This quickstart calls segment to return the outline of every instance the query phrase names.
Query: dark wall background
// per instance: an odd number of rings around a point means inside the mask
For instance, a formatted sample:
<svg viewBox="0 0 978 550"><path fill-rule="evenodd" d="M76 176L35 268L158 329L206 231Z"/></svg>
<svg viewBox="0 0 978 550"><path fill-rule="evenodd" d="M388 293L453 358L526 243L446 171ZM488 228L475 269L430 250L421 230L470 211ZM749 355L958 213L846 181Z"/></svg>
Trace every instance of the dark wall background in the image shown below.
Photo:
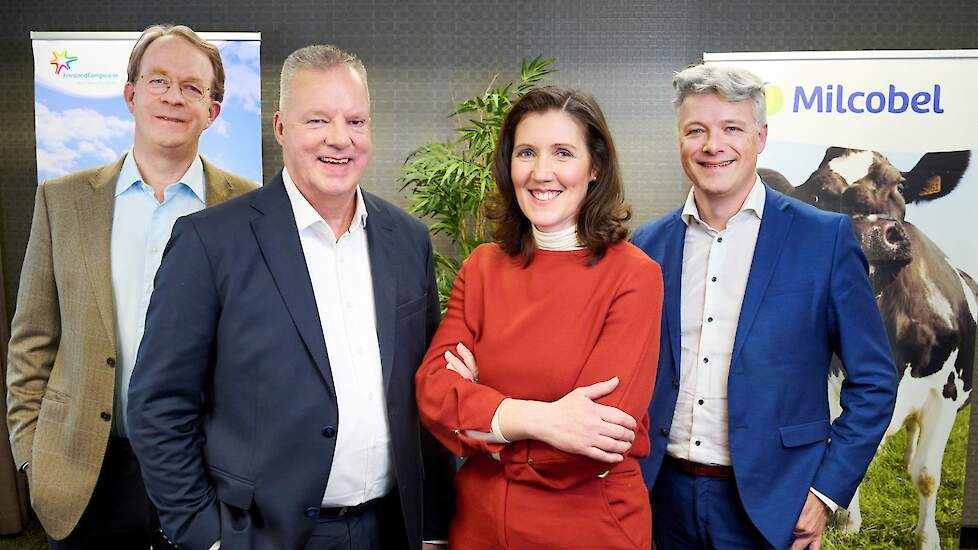
<svg viewBox="0 0 978 550"><path fill-rule="evenodd" d="M34 139L32 55L28 32L82 30L137 31L157 22L183 22L198 31L260 31L262 35L263 158L266 178L280 167L281 154L269 130L277 99L277 79L282 60L295 48L315 42L332 42L359 55L369 69L374 123L374 160L365 186L400 205L406 202L395 181L404 156L421 144L451 136L451 121L446 118L452 104L482 90L495 72L505 79L514 78L520 59L540 54L559 57L555 82L590 89L600 101L616 135L635 223L660 215L681 203L688 187L677 160L673 115L669 102L671 73L700 59L702 52L745 51L899 49L961 49L978 47L978 2L965 0L939 2L895 1L785 0L709 2L704 0L644 1L496 1L462 2L358 0L348 2L295 0L284 2L181 0L149 2L108 0L4 2L0 24L0 114L5 125L0 133L0 232L7 315L11 315L30 224L36 178ZM978 526L978 414L973 415L964 524Z"/></svg>

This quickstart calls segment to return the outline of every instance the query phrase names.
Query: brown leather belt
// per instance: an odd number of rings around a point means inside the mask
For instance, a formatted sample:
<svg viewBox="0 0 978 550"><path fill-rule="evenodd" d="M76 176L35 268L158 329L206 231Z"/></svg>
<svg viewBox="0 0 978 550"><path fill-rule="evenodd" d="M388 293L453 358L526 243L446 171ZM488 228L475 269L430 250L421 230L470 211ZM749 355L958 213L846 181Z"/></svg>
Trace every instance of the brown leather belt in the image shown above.
<svg viewBox="0 0 978 550"><path fill-rule="evenodd" d="M666 455L666 461L671 465L682 471L691 475L725 478L731 478L734 474L732 466L702 464L679 458L668 455Z"/></svg>

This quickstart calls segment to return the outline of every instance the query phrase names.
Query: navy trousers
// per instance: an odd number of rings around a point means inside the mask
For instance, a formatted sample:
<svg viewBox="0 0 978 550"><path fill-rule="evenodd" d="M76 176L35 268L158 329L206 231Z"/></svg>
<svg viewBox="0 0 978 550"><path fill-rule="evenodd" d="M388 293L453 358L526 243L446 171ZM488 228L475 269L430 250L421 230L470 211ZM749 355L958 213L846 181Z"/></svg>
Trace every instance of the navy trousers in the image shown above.
<svg viewBox="0 0 978 550"><path fill-rule="evenodd" d="M773 548L755 527L742 506L734 479L730 477L725 478L693 475L674 467L667 458L664 463L652 491L653 532L656 550L727 550L757 550Z"/></svg>
<svg viewBox="0 0 978 550"><path fill-rule="evenodd" d="M407 550L408 546L403 525L399 503L397 489L382 498L377 506L371 507L362 513L339 516L323 516L319 519L305 550Z"/></svg>

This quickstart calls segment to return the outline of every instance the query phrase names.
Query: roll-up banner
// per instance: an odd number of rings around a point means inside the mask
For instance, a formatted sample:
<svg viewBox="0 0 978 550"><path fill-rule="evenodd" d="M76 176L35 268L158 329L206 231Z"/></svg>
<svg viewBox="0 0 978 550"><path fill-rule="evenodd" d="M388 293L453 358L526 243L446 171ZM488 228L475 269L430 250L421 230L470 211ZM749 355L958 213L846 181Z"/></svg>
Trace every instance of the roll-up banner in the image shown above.
<svg viewBox="0 0 978 550"><path fill-rule="evenodd" d="M35 114L38 182L64 174L114 161L131 147L133 140L133 121L123 98L129 55L141 32L31 32L35 71ZM223 169L256 182L262 182L260 91L260 33L203 32L198 35L219 47L225 71L225 96L219 116L201 136L199 153L209 161Z"/></svg>
<svg viewBox="0 0 978 550"><path fill-rule="evenodd" d="M900 380L895 411L888 432L853 502L833 518L834 528L826 535L831 548L958 548L975 358L976 315L978 311L978 247L974 244L978 229L978 161L976 157L978 117L978 51L961 51L930 51L731 53L704 54L705 63L740 66L752 70L765 81L769 131L767 145L758 162L759 172L767 184L819 208L849 215L869 263L870 278L890 340ZM838 394L844 373L837 360L828 388L832 418L841 413Z"/></svg>

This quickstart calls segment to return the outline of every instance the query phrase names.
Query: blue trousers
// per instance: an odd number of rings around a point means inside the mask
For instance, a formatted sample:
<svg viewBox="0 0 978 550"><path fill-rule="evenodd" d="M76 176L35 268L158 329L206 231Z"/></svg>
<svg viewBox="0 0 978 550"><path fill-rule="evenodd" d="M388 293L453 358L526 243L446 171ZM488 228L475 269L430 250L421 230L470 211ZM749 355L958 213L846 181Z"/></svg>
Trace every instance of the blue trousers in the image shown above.
<svg viewBox="0 0 978 550"><path fill-rule="evenodd" d="M655 544L656 550L721 550L732 549L757 550L773 548L755 527L743 507L733 477L725 478L693 475L674 467L666 458L651 493Z"/></svg>

